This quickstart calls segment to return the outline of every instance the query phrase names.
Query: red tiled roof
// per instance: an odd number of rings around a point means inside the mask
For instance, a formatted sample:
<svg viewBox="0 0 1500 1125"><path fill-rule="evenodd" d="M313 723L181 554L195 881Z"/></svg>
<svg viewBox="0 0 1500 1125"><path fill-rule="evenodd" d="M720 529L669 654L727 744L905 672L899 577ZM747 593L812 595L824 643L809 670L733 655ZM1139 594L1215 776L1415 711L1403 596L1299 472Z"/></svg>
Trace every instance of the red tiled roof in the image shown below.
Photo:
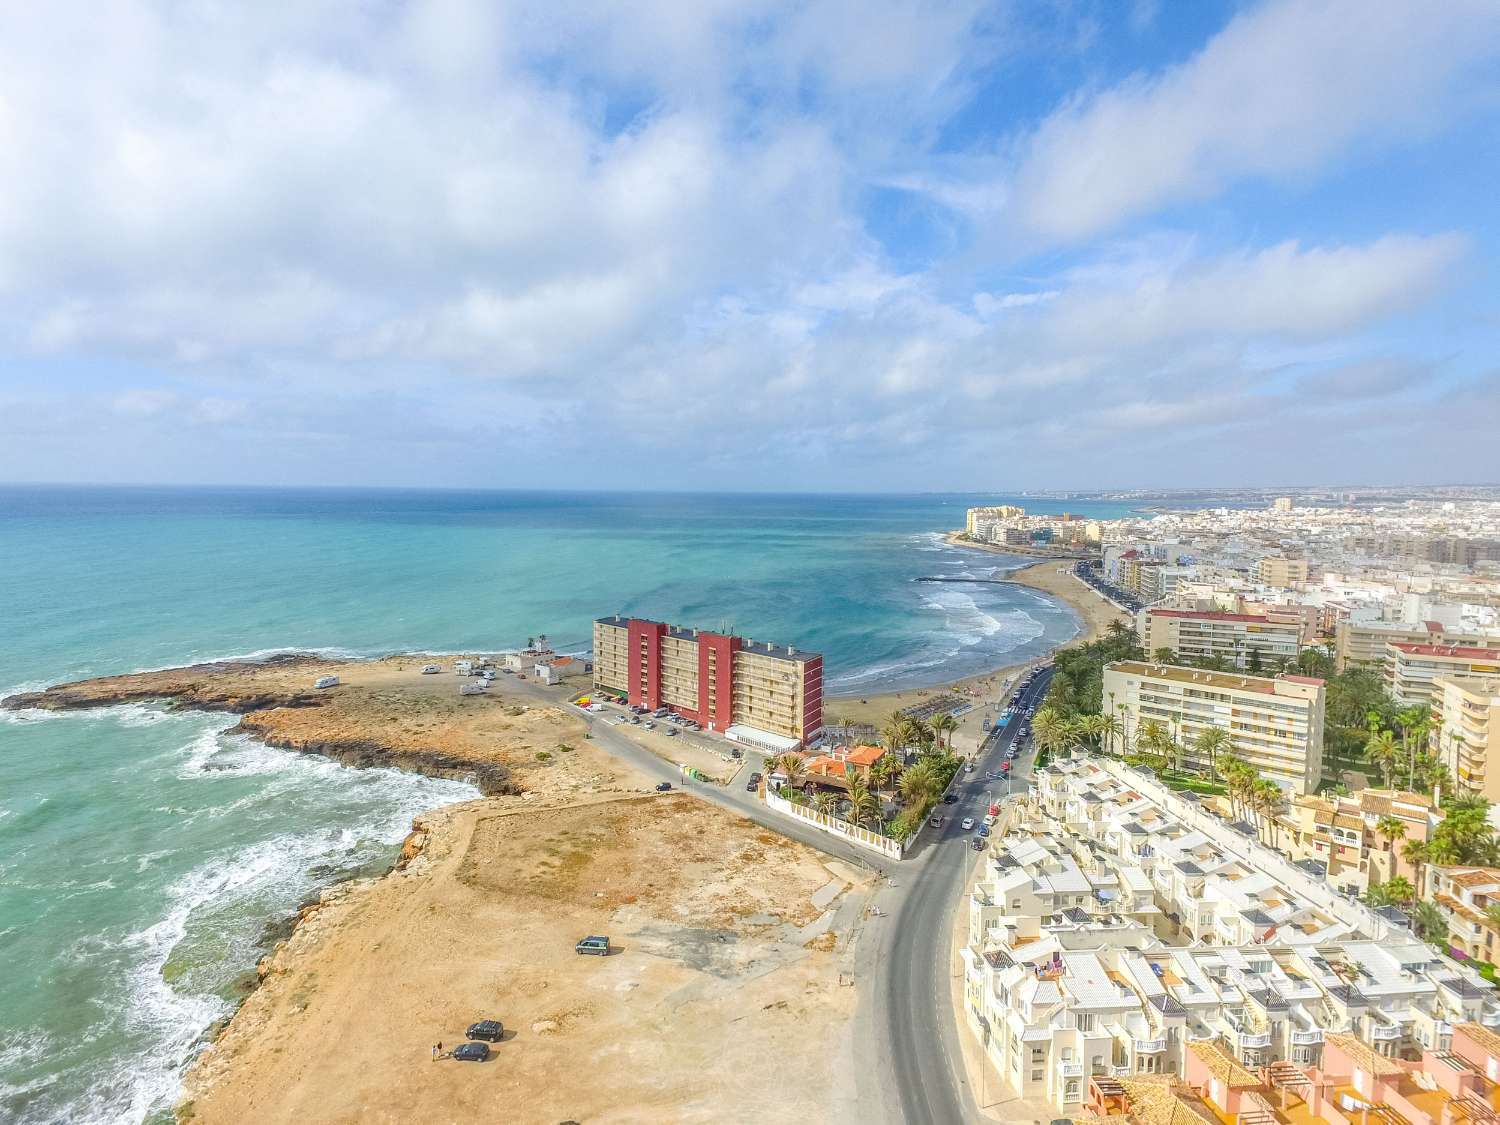
<svg viewBox="0 0 1500 1125"><path fill-rule="evenodd" d="M1500 660L1500 649L1493 649L1467 646L1424 644L1405 642L1387 642L1399 650L1410 655L1433 656L1495 660Z"/></svg>
<svg viewBox="0 0 1500 1125"><path fill-rule="evenodd" d="M1270 620L1266 615L1241 614L1218 611L1199 611L1163 609L1153 608L1148 610L1148 614L1156 616L1179 618L1195 618L1213 620L1257 622L1266 622Z"/></svg>

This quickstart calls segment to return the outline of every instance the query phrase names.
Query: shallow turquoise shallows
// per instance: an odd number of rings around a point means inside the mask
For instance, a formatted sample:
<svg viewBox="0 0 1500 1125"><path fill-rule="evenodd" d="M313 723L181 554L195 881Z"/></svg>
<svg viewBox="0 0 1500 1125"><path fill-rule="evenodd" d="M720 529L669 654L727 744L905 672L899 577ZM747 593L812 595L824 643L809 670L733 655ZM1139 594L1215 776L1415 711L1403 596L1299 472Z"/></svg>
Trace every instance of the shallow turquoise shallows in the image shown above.
<svg viewBox="0 0 1500 1125"><path fill-rule="evenodd" d="M944 546L939 530L961 525L965 505L1008 498L748 496L427 492L0 488L0 695L81 677L298 648L348 654L505 649L542 632L560 649L586 648L593 616L624 611L823 650L832 693L856 693L937 682L1038 654L1078 628L1073 613L1024 588L914 582L919 576L987 574L1007 559ZM0 1121L134 1122L164 1118L202 1031L227 1012L276 924L322 885L388 864L416 812L473 795L469 787L382 770L356 771L224 735L232 717L179 714L139 705L78 714L0 713ZM1124 505L1069 504L1084 515L1122 515Z"/></svg>

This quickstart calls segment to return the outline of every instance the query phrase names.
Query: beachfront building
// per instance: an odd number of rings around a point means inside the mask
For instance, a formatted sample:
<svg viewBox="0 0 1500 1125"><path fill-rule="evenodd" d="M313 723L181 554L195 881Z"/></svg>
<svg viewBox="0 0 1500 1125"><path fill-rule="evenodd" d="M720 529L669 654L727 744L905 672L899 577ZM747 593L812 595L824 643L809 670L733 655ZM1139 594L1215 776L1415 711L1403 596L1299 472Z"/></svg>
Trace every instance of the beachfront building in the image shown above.
<svg viewBox="0 0 1500 1125"><path fill-rule="evenodd" d="M1240 669L1268 666L1275 660L1295 660L1302 649L1306 625L1301 614L1292 610L1257 614L1147 607L1138 616L1138 631L1143 649L1149 654L1166 648L1186 660L1219 658Z"/></svg>
<svg viewBox="0 0 1500 1125"><path fill-rule="evenodd" d="M1446 814L1428 796L1410 792L1366 788L1352 794L1304 795L1293 798L1279 818L1281 844L1294 860L1319 864L1334 887L1347 893L1363 894L1371 884L1383 883L1397 874L1415 880L1417 873L1414 865L1401 854L1405 843L1427 841Z"/></svg>
<svg viewBox="0 0 1500 1125"><path fill-rule="evenodd" d="M597 619L594 624L594 682L597 689L653 710L665 706L735 740L779 752L817 742L822 728L822 655L720 633L616 615Z"/></svg>
<svg viewBox="0 0 1500 1125"><path fill-rule="evenodd" d="M1125 660L1105 666L1102 697L1121 720L1126 745L1137 744L1142 724L1153 719L1177 739L1184 764L1207 771L1212 763L1200 759L1195 743L1202 732L1216 727L1228 734L1233 752L1266 777L1294 793L1315 792L1321 780L1324 715L1324 682L1314 677L1283 675L1271 678Z"/></svg>
<svg viewBox="0 0 1500 1125"><path fill-rule="evenodd" d="M1437 690L1436 680L1447 677L1500 677L1500 648L1397 642L1388 642L1384 678L1387 692L1404 705L1431 705Z"/></svg>
<svg viewBox="0 0 1500 1125"><path fill-rule="evenodd" d="M1321 877L1281 856L1192 800L1115 761L1063 760L1038 771L1038 790L1007 805L1001 816L1005 833L992 847L968 896L969 930L962 954L964 1019L999 1078L1019 1096L1043 1098L1062 1115L1121 1112L1134 1083L1159 1086L1141 1097L1180 1097L1179 1082L1210 1090L1233 1108L1269 1074L1300 1082L1291 1071L1358 1076L1413 1069L1404 1061L1456 1047L1460 1026L1475 1025L1477 1038L1500 1025L1500 999L1474 969L1438 953L1412 935L1398 911L1371 909L1332 891Z"/></svg>
<svg viewBox="0 0 1500 1125"><path fill-rule="evenodd" d="M1500 676L1461 676L1441 675L1434 678L1431 704L1432 724L1430 732L1431 751L1444 765L1460 788L1483 796L1493 802L1500 802ZM1491 769L1491 758L1495 758L1495 768Z"/></svg>

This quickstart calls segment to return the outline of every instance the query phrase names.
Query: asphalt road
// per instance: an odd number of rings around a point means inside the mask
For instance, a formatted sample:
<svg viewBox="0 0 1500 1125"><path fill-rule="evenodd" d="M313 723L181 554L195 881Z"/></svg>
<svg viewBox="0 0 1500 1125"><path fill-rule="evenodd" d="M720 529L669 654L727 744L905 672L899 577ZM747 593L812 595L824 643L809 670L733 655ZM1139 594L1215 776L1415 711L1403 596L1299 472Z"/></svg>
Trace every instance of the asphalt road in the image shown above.
<svg viewBox="0 0 1500 1125"><path fill-rule="evenodd" d="M861 1001L856 1018L855 1041L863 1046L861 1062L875 1080L862 1085L859 1118L873 1122L903 1122L907 1125L955 1125L978 1117L963 1063L949 981L953 912L981 854L970 849L975 832L960 828L965 815L981 820L988 799L1027 791L1031 752L1017 756L1011 783L985 775L997 771L1024 722L1024 709L1041 704L1052 674L1049 666L1012 703L1016 715L1004 729L993 731L976 756L976 771L960 775L951 790L960 800L940 807L946 821L940 829L926 828L912 852L899 864L883 864L878 856L768 810L757 796L736 782L726 786L683 780L678 769L624 736L598 714L586 715L593 740L649 777L724 806L772 830L858 866L888 872L892 886L879 895L885 914L862 941Z"/></svg>
<svg viewBox="0 0 1500 1125"><path fill-rule="evenodd" d="M952 914L980 854L969 848L975 833L961 830L963 816L983 817L987 793L998 800L1006 793L1007 782L986 777L986 771L997 771L1024 720L1019 712L1041 701L1051 677L1050 668L1040 672L1014 705L1017 715L1005 729L991 736L977 756L976 771L963 777L951 790L960 797L956 804L945 806L946 825L927 838L922 854L904 861L898 873L906 892L896 899L889 926L883 931L874 1009L882 1063L889 1066L894 1082L894 1105L886 1107L885 1118L913 1125L947 1125L976 1119L977 1113L962 1059L950 989ZM1018 758L1012 769L1021 774L1028 755ZM1024 791L1027 782L1019 778L1011 784L1016 792Z"/></svg>

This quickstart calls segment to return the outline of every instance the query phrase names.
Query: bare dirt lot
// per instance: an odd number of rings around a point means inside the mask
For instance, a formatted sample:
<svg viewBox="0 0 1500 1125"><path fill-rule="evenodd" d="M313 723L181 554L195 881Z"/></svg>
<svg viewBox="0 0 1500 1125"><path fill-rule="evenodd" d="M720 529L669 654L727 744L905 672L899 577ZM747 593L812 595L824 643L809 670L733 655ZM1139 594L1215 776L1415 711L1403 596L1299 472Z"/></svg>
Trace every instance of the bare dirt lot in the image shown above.
<svg viewBox="0 0 1500 1125"><path fill-rule="evenodd" d="M848 942L862 912L869 879L811 850L684 795L600 796L583 805L541 807L514 797L486 799L434 814L422 853L391 877L334 894L269 962L265 982L190 1075L183 1117L196 1122L437 1122L503 1119L530 1122L836 1121L850 1101L854 1075L842 1060L855 989L839 984ZM434 1042L450 1049L477 1018L500 1018L508 1031L487 1064L431 1060ZM605 958L576 955L573 943L590 932L609 934L618 951Z"/></svg>

